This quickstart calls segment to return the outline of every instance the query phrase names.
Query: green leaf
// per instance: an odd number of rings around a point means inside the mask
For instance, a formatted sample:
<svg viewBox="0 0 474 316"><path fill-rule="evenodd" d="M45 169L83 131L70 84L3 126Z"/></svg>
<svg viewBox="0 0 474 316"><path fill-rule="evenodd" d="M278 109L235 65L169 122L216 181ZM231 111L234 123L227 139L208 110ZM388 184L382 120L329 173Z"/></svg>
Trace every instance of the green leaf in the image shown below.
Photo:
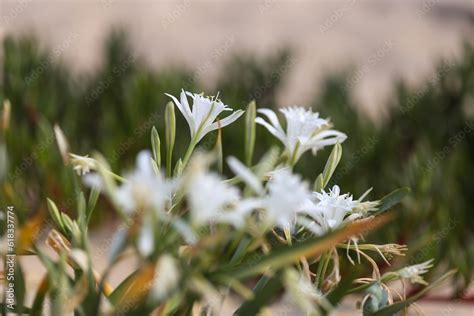
<svg viewBox="0 0 474 316"><path fill-rule="evenodd" d="M338 165L342 155L342 147L340 143L336 143L333 148L329 157L326 163L323 173L323 186L321 189L325 188L329 182L337 166Z"/></svg>
<svg viewBox="0 0 474 316"><path fill-rule="evenodd" d="M31 309L31 315L34 316L39 316L43 315L43 307L47 292L49 291L49 283L47 278L45 275L42 280L37 290Z"/></svg>
<svg viewBox="0 0 474 316"><path fill-rule="evenodd" d="M221 129L219 128L218 130L216 142L214 149L214 152L216 153L217 163L216 161L218 170L221 174L223 171L223 152L221 134Z"/></svg>
<svg viewBox="0 0 474 316"><path fill-rule="evenodd" d="M146 295L151 287L154 276L154 270L155 268L153 264L147 264L133 272L122 281L108 297L110 301L113 305L118 307L125 306L129 303L131 307L137 304L140 304L142 300L146 298Z"/></svg>
<svg viewBox="0 0 474 316"><path fill-rule="evenodd" d="M384 197L380 200L381 203L377 213L380 213L385 211L389 209L400 202L410 191L411 190L407 187L403 187L396 190L390 193Z"/></svg>
<svg viewBox="0 0 474 316"><path fill-rule="evenodd" d="M327 301L329 302L331 306L335 308L339 303L346 295L350 288L353 282L356 277L355 271L349 271L348 275L345 275L334 289L331 290L326 296ZM322 315L327 315L331 310L327 310L322 306L320 306L320 311Z"/></svg>
<svg viewBox="0 0 474 316"><path fill-rule="evenodd" d="M167 159L166 164L168 178L171 176L171 169L173 150L175 141L176 125L174 106L172 102L170 102L166 105L165 116L165 139L166 143Z"/></svg>
<svg viewBox="0 0 474 316"><path fill-rule="evenodd" d="M73 227L74 225L72 219L65 213L61 213L61 219L64 225L66 233L66 235L68 235L72 234L74 228Z"/></svg>
<svg viewBox="0 0 474 316"><path fill-rule="evenodd" d="M429 291L438 286L442 283L447 279L455 274L457 270L450 270L445 274L428 286L427 286L420 291L414 295L410 297L405 300L401 301L395 303L380 309L376 312L371 314L373 316L378 316L393 315L397 313L416 301L429 292Z"/></svg>
<svg viewBox="0 0 474 316"><path fill-rule="evenodd" d="M182 174L183 168L184 166L182 161L181 158L180 158L176 164L173 172L174 176L180 176Z"/></svg>
<svg viewBox="0 0 474 316"><path fill-rule="evenodd" d="M390 216L374 218L362 221L355 222L341 229L329 233L323 236L313 237L309 238L304 241L290 245L284 245L272 251L269 255L265 255L245 261L236 268L223 268L217 275L224 273L232 275L236 279L244 278L263 273L270 268L274 270L287 266L299 261L301 257L314 257L332 248L339 242L346 239L351 236L365 232L370 229L374 229L386 222Z"/></svg>
<svg viewBox="0 0 474 316"><path fill-rule="evenodd" d="M88 225L90 221L93 211L96 205L100 194L100 190L98 188L94 187L93 187L90 192L88 201L87 205L86 220L86 224Z"/></svg>
<svg viewBox="0 0 474 316"><path fill-rule="evenodd" d="M86 200L83 192L81 192L77 197L77 205L78 221L79 225L82 230L85 230L87 226L87 216L86 211L87 213L86 206Z"/></svg>
<svg viewBox="0 0 474 316"><path fill-rule="evenodd" d="M47 202L48 208L50 215L55 223L62 232L66 232L65 227L61 218L61 216L59 211L56 205L51 199L47 198Z"/></svg>
<svg viewBox="0 0 474 316"><path fill-rule="evenodd" d="M1 310L9 313L22 314L29 314L31 313L31 309L27 307L23 306L18 306L14 305L13 308L14 309L10 309L7 305L8 304L0 303L0 308ZM6 313L5 315L7 315Z"/></svg>
<svg viewBox="0 0 474 316"><path fill-rule="evenodd" d="M282 281L277 276L271 277L265 275L260 278L253 290L254 294L252 298L244 302L237 310L233 315L240 315L244 316L251 315L256 315L261 309L263 307L267 305L272 301L283 286Z"/></svg>
<svg viewBox="0 0 474 316"><path fill-rule="evenodd" d="M151 133L151 139L152 149L154 160L159 168L161 168L161 145L160 138L158 132L154 126L153 127Z"/></svg>
<svg viewBox="0 0 474 316"><path fill-rule="evenodd" d="M321 174L319 174L314 183L313 189L315 192L319 192L323 189L324 185L323 175Z"/></svg>
<svg viewBox="0 0 474 316"><path fill-rule="evenodd" d="M260 180L262 177L270 171L274 169L275 166L278 161L280 153L280 150L275 146L269 149L260 160L258 164L255 167L255 173Z"/></svg>
<svg viewBox="0 0 474 316"><path fill-rule="evenodd" d="M256 104L254 100L248 104L245 119L245 162L248 166L252 166L252 160L254 151L256 134L256 125L255 121L256 117Z"/></svg>

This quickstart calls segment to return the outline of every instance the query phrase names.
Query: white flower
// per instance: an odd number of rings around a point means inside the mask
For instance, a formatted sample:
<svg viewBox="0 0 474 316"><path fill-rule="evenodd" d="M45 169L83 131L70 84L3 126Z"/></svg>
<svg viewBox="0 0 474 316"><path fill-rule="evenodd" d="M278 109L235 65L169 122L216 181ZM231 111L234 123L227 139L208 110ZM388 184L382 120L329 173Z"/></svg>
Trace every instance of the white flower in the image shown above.
<svg viewBox="0 0 474 316"><path fill-rule="evenodd" d="M151 155L149 151L141 151L137 157L136 169L125 177L127 181L114 191L114 200L129 214L138 209L151 209L157 211L163 211L168 201L170 201L174 186L173 182L164 180L161 175L154 172L151 160Z"/></svg>
<svg viewBox="0 0 474 316"><path fill-rule="evenodd" d="M195 94L182 90L180 97L180 101L175 97L169 94L165 94L171 98L185 118L190 128L191 138L197 143L207 134L212 131L226 126L237 120L245 111L240 110L234 111L226 105L216 98L212 99L198 94ZM218 115L225 111L229 111L233 113L221 120L215 121ZM193 99L193 105L191 110L186 94Z"/></svg>
<svg viewBox="0 0 474 316"><path fill-rule="evenodd" d="M153 222L150 218L146 216L140 229L137 240L137 248L140 254L144 257L146 257L152 254L155 247L154 238Z"/></svg>
<svg viewBox="0 0 474 316"><path fill-rule="evenodd" d="M336 229L346 222L348 222L361 217L361 214L357 213L352 213L353 209L358 206L358 201L353 199L352 195L346 194L340 194L340 188L336 185L328 192L322 191L321 193L317 192L313 192L314 200L306 200L302 210L305 213L309 215L316 221L315 225L310 226L306 225L305 226L317 234L323 234L331 230Z"/></svg>
<svg viewBox="0 0 474 316"><path fill-rule="evenodd" d="M82 182L83 182L85 186L92 188L98 189L100 191L104 191L106 186L101 176L97 173L93 172L94 173L88 173L82 177Z"/></svg>
<svg viewBox="0 0 474 316"><path fill-rule="evenodd" d="M425 281L424 281L421 275L427 273L429 269L433 266L432 262L435 260L433 259L428 260L428 261L418 264L406 267L398 271L398 274L401 278L408 279L413 283L417 283L425 285L429 284Z"/></svg>
<svg viewBox="0 0 474 316"><path fill-rule="evenodd" d="M69 153L70 158L71 165L72 163L73 168L79 176L84 175L85 175L91 171L89 170L94 170L96 169L96 165L97 163L95 159L88 157L88 155L84 156L74 155L76 154Z"/></svg>
<svg viewBox="0 0 474 316"><path fill-rule="evenodd" d="M274 172L267 186L268 190L268 194L264 199L264 205L268 222L273 223L284 229L288 228L292 229L297 213L304 202L311 196L306 182L302 182L300 177L291 173L288 169L282 169L277 172Z"/></svg>
<svg viewBox="0 0 474 316"><path fill-rule="evenodd" d="M236 158L231 156L226 160L231 170L252 189L255 193L263 193L263 187L260 181L254 173Z"/></svg>
<svg viewBox="0 0 474 316"><path fill-rule="evenodd" d="M225 183L217 174L209 173L203 171L193 175L190 181L188 191L188 197L190 206L192 222L199 225L210 223L226 223L234 225L236 227L241 227L244 223L245 215L253 208L253 204L249 201L240 201L240 194L237 188Z"/></svg>
<svg viewBox="0 0 474 316"><path fill-rule="evenodd" d="M260 124L267 128L269 132L279 139L285 146L292 164L296 163L303 153L311 149L314 155L320 149L326 146L342 142L348 137L343 133L335 130L329 129L331 125L329 121L325 119L319 118L319 113L314 113L310 110L307 110L302 107L288 107L280 110L285 116L287 124L285 133L280 123L275 112L269 109L259 109L258 112L266 116L269 122L260 117L256 118L256 123Z"/></svg>
<svg viewBox="0 0 474 316"><path fill-rule="evenodd" d="M181 274L177 263L175 259L170 255L164 253L159 259L156 266L155 275L150 295L156 300L162 300L166 298L178 285L180 278Z"/></svg>

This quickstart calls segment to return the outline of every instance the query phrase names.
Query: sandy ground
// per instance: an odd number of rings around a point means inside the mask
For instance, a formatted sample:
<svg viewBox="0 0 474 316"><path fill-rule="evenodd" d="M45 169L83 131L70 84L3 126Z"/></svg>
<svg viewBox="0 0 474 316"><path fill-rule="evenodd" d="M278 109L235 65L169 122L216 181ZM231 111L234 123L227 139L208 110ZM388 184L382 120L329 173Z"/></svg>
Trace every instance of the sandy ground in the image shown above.
<svg viewBox="0 0 474 316"><path fill-rule="evenodd" d="M322 77L329 72L355 66L350 79L356 97L364 107L373 113L390 96L393 78L403 78L414 84L433 75L433 63L442 58L457 58L464 40L474 41L474 2L470 0L424 0L402 1L394 0L278 1L274 0L252 1L199 1L184 0L164 1L142 0L97 0L77 1L55 0L1 0L0 38L10 33L35 32L58 52L58 57L74 64L79 72L90 71L100 63L99 53L106 35L112 25L124 25L130 31L137 55L144 57L153 67L175 64L185 64L197 71L198 77L207 83L210 90L220 65L232 52L249 51L259 55L265 55L285 46L293 47L295 56L288 74L288 79L279 98L281 104L304 104L315 92Z"/></svg>

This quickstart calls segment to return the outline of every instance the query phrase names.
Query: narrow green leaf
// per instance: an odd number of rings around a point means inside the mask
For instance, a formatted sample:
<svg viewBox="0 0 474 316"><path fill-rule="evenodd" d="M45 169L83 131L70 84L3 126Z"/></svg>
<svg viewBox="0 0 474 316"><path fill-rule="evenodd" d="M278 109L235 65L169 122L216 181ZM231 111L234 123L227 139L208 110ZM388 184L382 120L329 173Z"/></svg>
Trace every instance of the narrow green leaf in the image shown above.
<svg viewBox="0 0 474 316"><path fill-rule="evenodd" d="M65 227L61 218L61 217L60 213L56 205L51 199L47 198L47 202L48 208L50 215L55 223L62 232L65 232Z"/></svg>
<svg viewBox="0 0 474 316"><path fill-rule="evenodd" d="M90 192L88 201L87 205L86 224L88 225L90 221L93 211L94 210L98 200L100 194L100 190L98 188L94 187L93 187Z"/></svg>
<svg viewBox="0 0 474 316"><path fill-rule="evenodd" d="M158 132L155 127L153 127L151 133L151 139L152 149L154 160L159 168L161 168L161 145L160 138Z"/></svg>
<svg viewBox="0 0 474 316"><path fill-rule="evenodd" d="M248 104L245 119L245 162L248 166L252 166L252 160L254 151L256 134L256 125L255 121L256 117L256 104L254 100Z"/></svg>
<svg viewBox="0 0 474 316"><path fill-rule="evenodd" d="M23 309L25 308L24 303L26 291L26 284L25 282L23 269L21 267L18 256L13 259L15 264L14 273L14 281L13 279L15 294L15 298L16 304L19 308Z"/></svg>
<svg viewBox="0 0 474 316"><path fill-rule="evenodd" d="M175 141L176 123L174 107L173 103L169 102L166 106L165 115L165 138L166 143L167 159L166 164L168 178L171 176L171 169L173 150Z"/></svg>
<svg viewBox="0 0 474 316"><path fill-rule="evenodd" d="M346 275L344 276L336 287L329 292L326 296L327 301L329 302L331 306L335 308L339 303L346 295L356 276L355 271L351 271ZM326 310L323 306L320 306L320 311L323 316L329 314L330 310Z"/></svg>
<svg viewBox="0 0 474 316"><path fill-rule="evenodd" d="M257 315L261 308L268 305L278 292L279 292L283 285L281 280L277 276L273 277L263 275L257 283L253 290L254 294L252 298L244 302L237 310L233 315L240 315L244 316L251 315Z"/></svg>
<svg viewBox="0 0 474 316"><path fill-rule="evenodd" d="M324 189L329 182L341 158L342 154L342 148L341 144L337 143L336 143L333 148L329 157L326 163L323 173L323 187Z"/></svg>
<svg viewBox="0 0 474 316"><path fill-rule="evenodd" d="M8 304L0 303L0 309L3 311L11 313L20 314L29 314L31 313L31 309L25 306L18 306L14 305L13 308L14 309L10 309L7 305Z"/></svg>
<svg viewBox="0 0 474 316"><path fill-rule="evenodd" d="M31 310L32 310L31 315L34 316L39 316L43 315L43 307L47 292L48 292L49 288L49 284L48 280L46 276L44 276L39 286L38 287L36 294L34 298Z"/></svg>
<svg viewBox="0 0 474 316"><path fill-rule="evenodd" d="M79 225L81 229L85 229L87 226L87 220L86 222L87 217L86 200L84 195L82 191L81 193L77 195L77 216Z"/></svg>
<svg viewBox="0 0 474 316"><path fill-rule="evenodd" d="M276 148L275 146L269 149L260 160L258 164L255 167L255 173L257 177L261 178L270 171L274 169L275 166L278 161L280 153L280 151L277 146Z"/></svg>
<svg viewBox="0 0 474 316"><path fill-rule="evenodd" d="M379 217L368 220L355 222L341 229L329 233L323 236L312 237L301 242L282 246L272 251L269 255L265 255L245 261L237 267L228 269L224 268L221 273L227 273L238 279L244 278L263 273L270 267L273 271L299 261L301 257L314 257L333 247L339 242L346 239L351 236L366 232L376 228L391 218L389 216ZM216 273L217 277L220 274Z"/></svg>
<svg viewBox="0 0 474 316"><path fill-rule="evenodd" d="M174 176L180 176L182 174L183 168L183 164L181 158L180 158L176 164L173 173Z"/></svg>
<svg viewBox="0 0 474 316"><path fill-rule="evenodd" d="M314 183L313 189L315 192L319 192L323 189L324 185L323 175L321 174L319 174Z"/></svg>
<svg viewBox="0 0 474 316"><path fill-rule="evenodd" d="M63 225L64 223L65 230L67 234L68 235L72 234L73 230L73 222L71 218L65 213L61 213L61 218Z"/></svg>
<svg viewBox="0 0 474 316"><path fill-rule="evenodd" d="M447 279L455 274L457 270L450 270L445 274L431 284L427 286L420 291L414 295L410 297L405 300L397 302L380 309L376 312L370 315L377 316L394 315L419 299L430 291L434 288L438 286L442 283Z"/></svg>
<svg viewBox="0 0 474 316"><path fill-rule="evenodd" d="M410 191L410 188L406 187L404 187L396 190L390 193L384 197L380 200L381 203L379 209L378 208L378 213L383 212L389 209L400 202Z"/></svg>

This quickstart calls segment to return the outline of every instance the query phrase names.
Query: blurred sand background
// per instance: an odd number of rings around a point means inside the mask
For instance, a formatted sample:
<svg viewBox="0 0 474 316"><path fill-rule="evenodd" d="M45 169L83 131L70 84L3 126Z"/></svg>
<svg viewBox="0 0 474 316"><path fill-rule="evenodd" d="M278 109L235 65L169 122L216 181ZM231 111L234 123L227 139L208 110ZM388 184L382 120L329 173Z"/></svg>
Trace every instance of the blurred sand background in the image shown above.
<svg viewBox="0 0 474 316"><path fill-rule="evenodd" d="M456 58L460 54L463 41L474 41L474 0L392 0L278 1L274 0L252 1L248 0L234 1L173 0L169 1L137 0L91 0L79 1L57 0L1 0L0 13L0 38L11 33L35 33L66 62L73 64L78 73L88 73L101 63L100 54L104 40L112 26L123 26L130 32L136 55L142 57L153 67L167 67L171 65L185 65L191 67L212 92L212 84L223 61L235 52L250 52L262 57L285 47L292 47L294 55L289 68L286 81L279 97L279 103L304 105L316 91L324 75L353 66L350 81L356 98L363 107L373 113L389 98L393 80L403 78L414 84L433 75L433 65L442 58Z"/></svg>
<svg viewBox="0 0 474 316"><path fill-rule="evenodd" d="M442 58L455 58L460 55L463 41L474 42L474 0L398 0L291 1L215 1L89 0L79 1L57 0L0 0L0 40L7 34L35 33L48 46L57 52L57 57L73 65L78 74L91 72L101 63L100 54L105 37L113 26L123 26L129 31L136 55L141 57L153 67L166 67L183 64L194 70L210 89L224 60L234 53L245 52L265 56L285 47L292 47L294 55L284 87L279 97L280 104L305 104L317 90L324 75L353 66L354 73L350 79L357 100L368 112L375 113L390 96L393 79L402 78L415 85L434 75L434 64ZM474 315L470 305L444 302L437 303L421 301L426 315ZM105 265L112 227L105 227L93 233L94 246L99 270ZM30 286L37 287L42 274L35 259L28 258L24 262ZM346 303L340 314L349 315L354 313L355 301ZM121 269L130 270L131 264L127 263L111 277L115 285L121 280ZM275 310L278 315L281 307Z"/></svg>

